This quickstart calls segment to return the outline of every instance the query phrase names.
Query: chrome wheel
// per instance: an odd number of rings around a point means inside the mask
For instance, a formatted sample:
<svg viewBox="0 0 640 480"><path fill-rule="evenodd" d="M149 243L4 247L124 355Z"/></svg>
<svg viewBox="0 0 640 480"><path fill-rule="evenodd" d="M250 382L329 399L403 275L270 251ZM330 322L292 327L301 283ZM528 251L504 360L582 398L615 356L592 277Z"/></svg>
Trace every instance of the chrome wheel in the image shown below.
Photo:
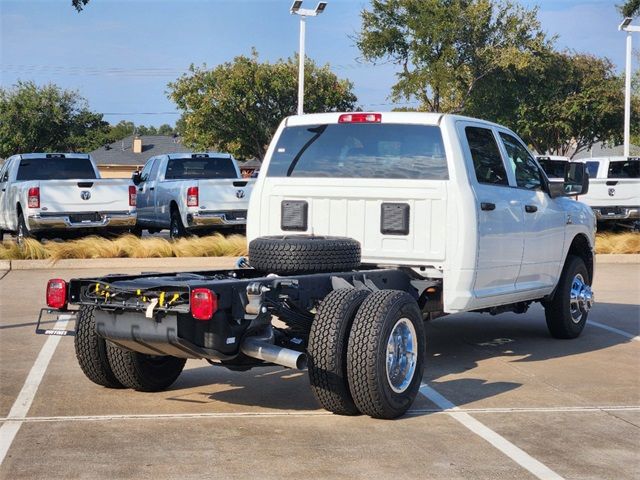
<svg viewBox="0 0 640 480"><path fill-rule="evenodd" d="M583 315L588 313L592 306L593 302L593 294L590 286L586 284L582 275L578 273L574 276L570 291L570 313L572 321L577 324L582 320Z"/></svg>
<svg viewBox="0 0 640 480"><path fill-rule="evenodd" d="M386 372L388 382L393 391L397 393L401 393L405 391L411 383L416 369L418 348L416 331L411 321L405 317L397 321L392 330L387 343Z"/></svg>

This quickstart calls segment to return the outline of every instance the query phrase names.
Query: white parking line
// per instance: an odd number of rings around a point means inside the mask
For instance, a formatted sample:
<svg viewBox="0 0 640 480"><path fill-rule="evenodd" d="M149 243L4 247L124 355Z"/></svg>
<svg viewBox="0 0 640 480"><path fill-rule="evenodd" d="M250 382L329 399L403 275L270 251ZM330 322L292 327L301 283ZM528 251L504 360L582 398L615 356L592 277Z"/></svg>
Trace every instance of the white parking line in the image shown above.
<svg viewBox="0 0 640 480"><path fill-rule="evenodd" d="M640 341L640 337L607 325L597 322L588 319L587 323L596 327L621 335L634 341Z"/></svg>
<svg viewBox="0 0 640 480"><path fill-rule="evenodd" d="M500 435L483 424L467 413L459 410L458 407L428 385L422 384L419 392L431 401L464 426L485 440L538 478L546 480L563 480L563 478L545 465L535 459Z"/></svg>
<svg viewBox="0 0 640 480"><path fill-rule="evenodd" d="M9 449L22 424L22 420L26 417L47 368L61 338L61 336L54 335L47 338L18 395L7 417L7 421L0 427L0 464L2 464ZM61 316L54 326L55 329L65 329L69 319Z"/></svg>
<svg viewBox="0 0 640 480"><path fill-rule="evenodd" d="M47 422L104 421L169 420L247 418L264 417L268 418L283 417L307 417L330 416L336 417L331 412L320 410L304 410L302 411L258 412L214 412L192 413L142 414L81 415L24 417L20 419L0 418L0 422L8 421L14 423L42 423ZM454 412L465 413L501 414L510 413L588 413L626 411L640 411L640 406L582 406L578 407L547 407L513 408L509 407L497 408L456 408ZM407 415L412 416L428 414L447 415L452 411L438 408L431 409L413 409L408 411Z"/></svg>

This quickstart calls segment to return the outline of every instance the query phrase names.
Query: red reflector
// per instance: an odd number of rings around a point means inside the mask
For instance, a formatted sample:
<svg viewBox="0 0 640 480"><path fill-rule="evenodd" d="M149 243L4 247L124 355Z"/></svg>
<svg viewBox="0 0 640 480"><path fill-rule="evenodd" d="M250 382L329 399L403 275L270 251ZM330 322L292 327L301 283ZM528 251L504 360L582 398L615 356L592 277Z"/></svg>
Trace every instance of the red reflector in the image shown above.
<svg viewBox="0 0 640 480"><path fill-rule="evenodd" d="M215 312L217 311L217 296L211 290L204 288L197 288L191 291L191 312L193 317L198 320L210 320Z"/></svg>
<svg viewBox="0 0 640 480"><path fill-rule="evenodd" d="M199 202L199 191L198 187L189 187L187 191L187 206L198 206Z"/></svg>
<svg viewBox="0 0 640 480"><path fill-rule="evenodd" d="M40 208L40 194L39 187L31 187L28 191L28 207L31 208Z"/></svg>
<svg viewBox="0 0 640 480"><path fill-rule="evenodd" d="M136 186L131 185L130 187L129 185L129 206L136 206L137 197L137 193Z"/></svg>
<svg viewBox="0 0 640 480"><path fill-rule="evenodd" d="M67 300L67 286L66 282L62 279L50 279L47 284L46 297L46 301L47 305L51 308L58 309L62 309L66 308Z"/></svg>
<svg viewBox="0 0 640 480"><path fill-rule="evenodd" d="M338 122L341 123L381 123L381 113L351 113L349 114L344 114L340 115Z"/></svg>

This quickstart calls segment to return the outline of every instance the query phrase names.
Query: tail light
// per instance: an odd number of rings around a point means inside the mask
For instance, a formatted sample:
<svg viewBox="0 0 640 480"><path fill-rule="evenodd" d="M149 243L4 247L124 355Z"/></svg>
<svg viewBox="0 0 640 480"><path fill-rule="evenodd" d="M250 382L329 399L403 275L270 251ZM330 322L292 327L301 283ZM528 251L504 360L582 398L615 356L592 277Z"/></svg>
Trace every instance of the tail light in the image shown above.
<svg viewBox="0 0 640 480"><path fill-rule="evenodd" d="M198 187L189 187L187 190L187 206L191 207L198 206L199 202L199 191Z"/></svg>
<svg viewBox="0 0 640 480"><path fill-rule="evenodd" d="M55 309L62 310L66 309L67 303L67 283L61 279L50 279L47 284L46 297L46 302L49 307Z"/></svg>
<svg viewBox="0 0 640 480"><path fill-rule="evenodd" d="M137 193L136 186L131 185L130 187L129 185L129 206L136 206L137 197Z"/></svg>
<svg viewBox="0 0 640 480"><path fill-rule="evenodd" d="M210 320L215 312L217 311L217 296L211 290L204 288L197 288L191 291L191 312L193 317L198 320Z"/></svg>
<svg viewBox="0 0 640 480"><path fill-rule="evenodd" d="M31 208L40 208L40 192L39 187L31 187L28 191L28 207Z"/></svg>
<svg viewBox="0 0 640 480"><path fill-rule="evenodd" d="M381 113L352 113L350 114L341 114L338 120L338 123L381 123Z"/></svg>

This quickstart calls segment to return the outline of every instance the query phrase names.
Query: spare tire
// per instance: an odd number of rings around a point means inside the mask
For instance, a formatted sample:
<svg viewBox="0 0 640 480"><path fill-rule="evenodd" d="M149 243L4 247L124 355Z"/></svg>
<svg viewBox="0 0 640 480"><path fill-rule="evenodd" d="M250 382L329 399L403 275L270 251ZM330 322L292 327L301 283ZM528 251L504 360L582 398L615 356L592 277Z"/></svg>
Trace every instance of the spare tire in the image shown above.
<svg viewBox="0 0 640 480"><path fill-rule="evenodd" d="M287 235L283 236L267 236L254 239L249 245L249 261L251 266L261 272L285 275L313 273L339 272L356 269L360 265L361 253L359 242L350 238L301 235Z"/></svg>

